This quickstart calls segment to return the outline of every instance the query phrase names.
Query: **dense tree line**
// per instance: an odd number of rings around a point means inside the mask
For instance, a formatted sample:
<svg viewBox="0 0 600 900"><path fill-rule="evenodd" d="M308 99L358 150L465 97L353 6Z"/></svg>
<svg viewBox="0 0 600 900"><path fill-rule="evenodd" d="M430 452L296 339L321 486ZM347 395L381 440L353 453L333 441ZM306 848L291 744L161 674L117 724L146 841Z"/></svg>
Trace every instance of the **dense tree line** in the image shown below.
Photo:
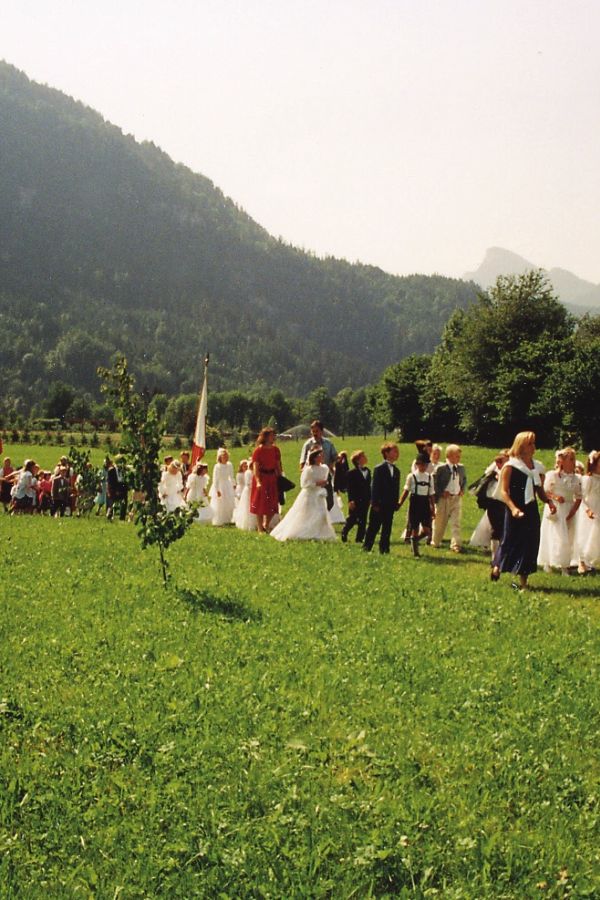
<svg viewBox="0 0 600 900"><path fill-rule="evenodd" d="M542 445L575 442L586 448L600 445L600 405L597 400L600 377L600 316L575 319L556 298L543 272L533 271L521 276L503 277L467 311L457 311L448 322L441 341L432 354L413 354L386 368L377 384L356 389L345 387L333 396L323 384L301 398L287 396L280 389L209 391L208 419L213 443L225 438L247 443L264 424L272 424L280 433L299 423L319 417L338 435L371 433L372 429L396 430L408 441L427 434L441 440L461 439L497 445L508 444L516 429L534 428ZM99 429L115 430L119 424L111 407L61 381L51 382L35 408L40 428L77 427L86 422ZM143 395L156 413L165 431L188 440L193 431L198 403L198 391L170 396L166 393L146 390ZM4 409L0 421L5 427L24 423L24 417L11 415Z"/></svg>
<svg viewBox="0 0 600 900"><path fill-rule="evenodd" d="M600 316L575 319L557 299L547 278L542 271L532 271L520 276L500 277L490 291L481 293L476 304L466 310L457 310L448 321L440 344L432 355L414 354L387 369L370 394L374 418L382 428L400 427L408 440L426 433L443 439L462 438L494 445L508 444L514 432L527 427L536 431L539 441L546 445L574 441L587 448L600 446L600 404L597 399L600 382Z"/></svg>
<svg viewBox="0 0 600 900"><path fill-rule="evenodd" d="M264 393L256 391L209 391L208 418L212 441L226 439L234 435L245 443L251 441L265 423L271 425L280 433L294 426L317 418L323 420L329 429L340 435L372 433L374 421L370 411L368 389L345 388L332 397L325 387L321 386L302 398L288 398L279 389ZM116 413L109 403L96 401L90 394L81 394L62 382L53 382L48 388L45 398L30 417L10 415L0 410L0 426L6 429L26 427L37 431L47 429L96 430L117 431L121 424ZM199 397L196 392L169 397L164 393L142 394L147 404L155 412L164 432L190 440L195 426Z"/></svg>

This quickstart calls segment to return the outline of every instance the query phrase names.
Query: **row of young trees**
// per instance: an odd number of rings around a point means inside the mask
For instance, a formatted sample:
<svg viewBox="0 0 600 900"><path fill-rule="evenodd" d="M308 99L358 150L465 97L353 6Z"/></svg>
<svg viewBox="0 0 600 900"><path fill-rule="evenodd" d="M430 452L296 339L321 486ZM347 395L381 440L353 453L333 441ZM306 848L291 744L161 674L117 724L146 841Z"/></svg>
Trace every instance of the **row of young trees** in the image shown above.
<svg viewBox="0 0 600 900"><path fill-rule="evenodd" d="M463 438L493 445L508 444L516 430L532 428L543 445L550 446L569 440L587 449L600 446L600 315L574 319L555 296L543 271L532 271L520 276L503 276L467 310L456 310L446 325L440 345L432 355L413 355L386 369L379 383L371 392L371 407L374 418L382 427L400 427L408 440L426 432L440 439Z"/></svg>
<svg viewBox="0 0 600 900"><path fill-rule="evenodd" d="M340 434L370 434L374 427L374 422L369 412L368 401L368 390L364 388L357 389L345 388L333 397L323 386L312 391L306 398L288 398L278 389L264 395L239 390L223 392L209 392L208 407L208 422L220 432L257 432L265 423L273 426L280 433L299 423L318 418L324 421L330 430ZM191 435L194 427L198 401L198 394L184 394L169 400L165 395L155 395L150 402L167 432Z"/></svg>
<svg viewBox="0 0 600 900"><path fill-rule="evenodd" d="M329 429L340 434L369 434L373 429L375 424L369 410L369 391L365 388L356 389L344 388L334 397L323 387L319 387L304 398L288 398L279 389L266 393L240 390L209 392L208 420L216 436L236 432L241 435L256 432L265 424L271 424L279 433L299 423L319 418L326 422ZM70 386L62 382L52 382L32 417L14 416L0 409L0 427L11 429L57 430L66 428L79 431L82 435L96 430L117 431L120 425L118 414L110 403L96 401L91 395L78 393ZM144 397L166 433L191 437L194 428L198 404L198 393L188 393L169 398L165 393L155 393Z"/></svg>

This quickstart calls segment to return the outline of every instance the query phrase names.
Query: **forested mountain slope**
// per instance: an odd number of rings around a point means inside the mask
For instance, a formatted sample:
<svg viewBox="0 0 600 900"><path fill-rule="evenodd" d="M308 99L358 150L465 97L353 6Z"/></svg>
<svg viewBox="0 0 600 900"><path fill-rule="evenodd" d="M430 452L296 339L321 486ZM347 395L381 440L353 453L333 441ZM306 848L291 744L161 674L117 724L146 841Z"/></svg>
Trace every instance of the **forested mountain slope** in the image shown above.
<svg viewBox="0 0 600 900"><path fill-rule="evenodd" d="M375 380L386 365L414 352L432 352L451 312L472 302L478 288L472 283L435 276L393 277L376 268L330 258L319 259L273 238L204 177L178 165L152 143L138 143L90 109L55 90L34 83L10 65L0 62L0 395L26 405L53 381L63 381L97 395L96 365L108 363L116 350L126 353L142 387L172 393L196 389L204 351L211 350L213 386L221 388L266 385L300 395L323 383L333 392L345 385L357 386Z"/></svg>

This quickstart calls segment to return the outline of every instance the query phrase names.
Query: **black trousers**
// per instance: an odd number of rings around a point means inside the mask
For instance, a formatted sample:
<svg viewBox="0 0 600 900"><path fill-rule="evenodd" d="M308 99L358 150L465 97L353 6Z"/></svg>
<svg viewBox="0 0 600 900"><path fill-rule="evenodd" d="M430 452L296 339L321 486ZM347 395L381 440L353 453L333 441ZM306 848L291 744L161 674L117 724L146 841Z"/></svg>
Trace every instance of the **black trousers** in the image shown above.
<svg viewBox="0 0 600 900"><path fill-rule="evenodd" d="M371 506L368 525L363 545L364 550L370 551L380 530L379 547L380 553L389 553L390 547L390 539L395 508L381 508L377 511Z"/></svg>
<svg viewBox="0 0 600 900"><path fill-rule="evenodd" d="M349 512L342 530L342 535L347 536L352 528L357 524L356 542L363 542L365 536L367 519L369 505L368 501L365 503L356 503L354 509Z"/></svg>
<svg viewBox="0 0 600 900"><path fill-rule="evenodd" d="M504 528L506 505L502 502L494 499L490 499L486 510L488 519L492 529L492 539L497 540L501 540L503 536Z"/></svg>

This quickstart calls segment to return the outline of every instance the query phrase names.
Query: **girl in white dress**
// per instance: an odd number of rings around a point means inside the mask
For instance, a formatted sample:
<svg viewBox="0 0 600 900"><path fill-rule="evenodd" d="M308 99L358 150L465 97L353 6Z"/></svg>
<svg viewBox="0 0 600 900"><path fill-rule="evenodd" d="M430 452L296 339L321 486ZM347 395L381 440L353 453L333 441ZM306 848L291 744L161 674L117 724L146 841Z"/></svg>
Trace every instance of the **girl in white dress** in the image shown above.
<svg viewBox="0 0 600 900"><path fill-rule="evenodd" d="M212 523L213 511L209 504L208 491L208 485L209 481L208 468L207 464L199 463L188 476L186 487L185 499L188 504L194 503L198 503L198 510L197 517L193 520L198 523L207 524Z"/></svg>
<svg viewBox="0 0 600 900"><path fill-rule="evenodd" d="M173 459L162 473L159 488L159 495L162 503L168 512L172 512L177 509L185 507L186 505L183 495L183 481L179 462Z"/></svg>
<svg viewBox="0 0 600 900"><path fill-rule="evenodd" d="M228 451L224 448L219 448L217 455L217 461L213 469L213 479L210 491L211 505L213 516L212 524L216 526L231 525L234 508L235 495L234 488L234 475L233 466L229 459Z"/></svg>
<svg viewBox="0 0 600 900"><path fill-rule="evenodd" d="M334 495L334 501L331 510L328 510L328 514L329 520L332 525L339 524L345 524L346 518L343 509L343 503L340 494L336 493Z"/></svg>
<svg viewBox="0 0 600 900"><path fill-rule="evenodd" d="M234 512L234 523L239 530L256 531L258 527L257 516L250 512L250 502L253 474L252 469L247 460L243 460L246 465L242 474L243 482L242 490ZM238 471L238 481L240 474Z"/></svg>
<svg viewBox="0 0 600 900"><path fill-rule="evenodd" d="M336 535L328 516L326 497L326 487L329 473L329 469L324 463L323 451L318 448L309 453L307 463L301 473L301 490L289 511L275 528L269 533L278 541L295 540L321 540L332 541L336 540Z"/></svg>
<svg viewBox="0 0 600 900"><path fill-rule="evenodd" d="M242 494L245 484L245 474L248 468L248 460L242 459L239 465L237 474L236 475L235 493L236 507Z"/></svg>
<svg viewBox="0 0 600 900"><path fill-rule="evenodd" d="M551 514L549 506L545 507L542 519L538 564L543 566L545 572L549 572L554 568L559 568L564 574L568 574L568 570L575 552L576 514L581 502L581 479L575 472L576 458L574 448L568 447L556 452L556 468L546 475L544 487L547 494L556 504L556 512Z"/></svg>
<svg viewBox="0 0 600 900"><path fill-rule="evenodd" d="M591 452L588 458L587 473L582 479L582 504L578 515L577 532L577 543L579 559L578 571L582 574L593 570L600 562L600 451L596 450Z"/></svg>

